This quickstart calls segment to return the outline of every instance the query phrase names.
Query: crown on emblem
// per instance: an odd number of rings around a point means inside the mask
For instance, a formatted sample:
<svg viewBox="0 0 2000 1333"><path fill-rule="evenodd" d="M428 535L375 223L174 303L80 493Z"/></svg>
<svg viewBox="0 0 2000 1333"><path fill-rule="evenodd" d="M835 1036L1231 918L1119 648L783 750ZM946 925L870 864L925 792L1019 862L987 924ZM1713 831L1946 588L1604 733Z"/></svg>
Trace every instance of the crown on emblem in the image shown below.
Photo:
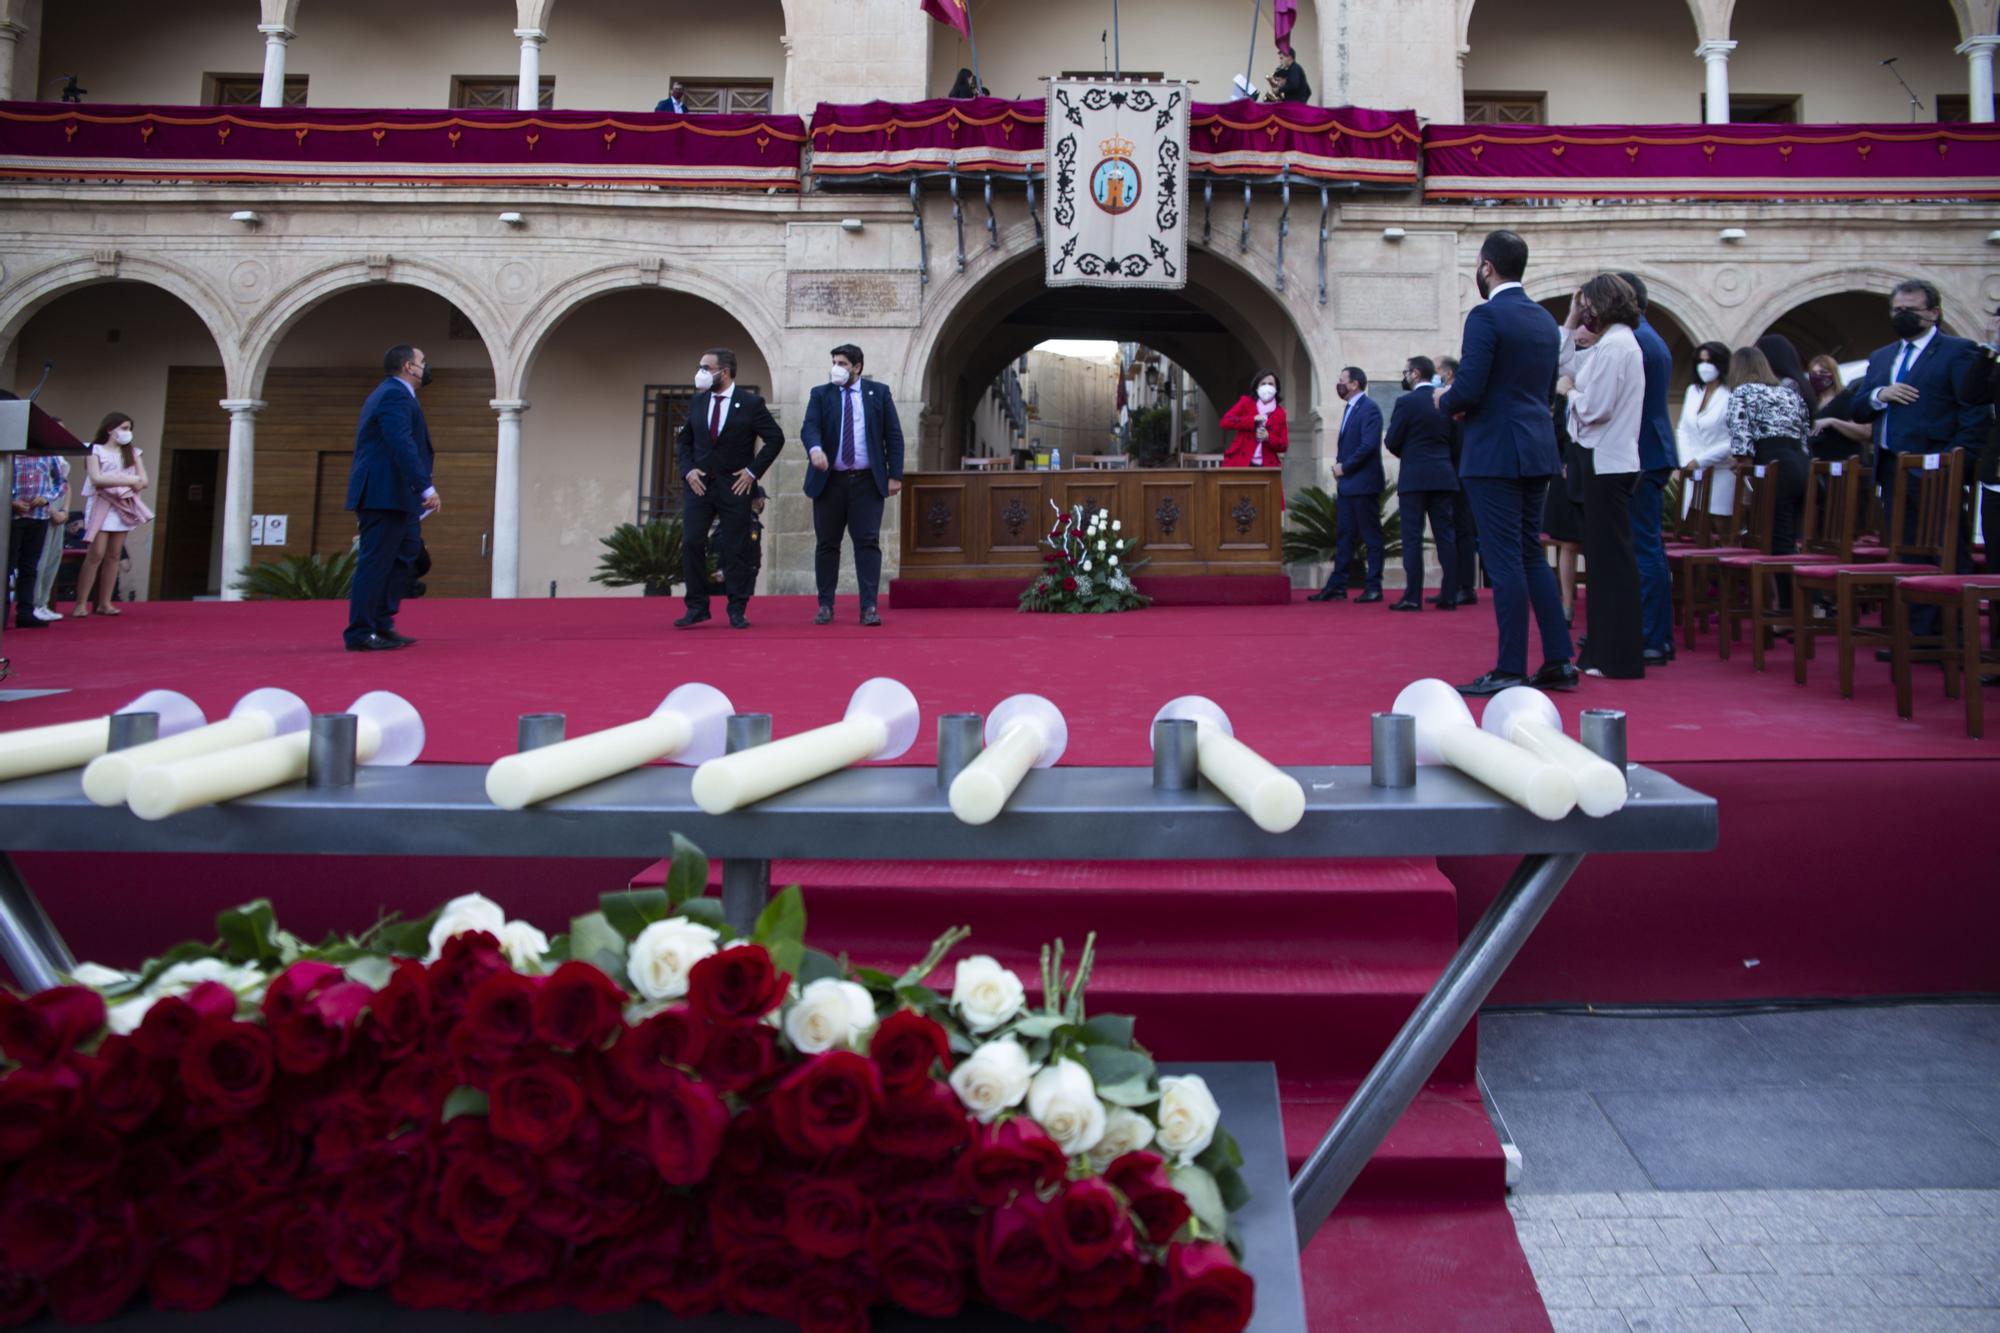
<svg viewBox="0 0 2000 1333"><path fill-rule="evenodd" d="M1110 138L1100 141L1099 150L1106 158L1131 158L1136 150L1136 144L1120 135L1115 135Z"/></svg>

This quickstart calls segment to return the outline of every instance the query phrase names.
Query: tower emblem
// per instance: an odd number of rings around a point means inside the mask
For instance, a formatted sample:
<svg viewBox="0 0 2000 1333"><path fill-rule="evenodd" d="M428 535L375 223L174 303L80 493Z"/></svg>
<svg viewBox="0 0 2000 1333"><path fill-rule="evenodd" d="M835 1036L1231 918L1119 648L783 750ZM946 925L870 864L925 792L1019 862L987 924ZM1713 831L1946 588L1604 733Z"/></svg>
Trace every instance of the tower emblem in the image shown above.
<svg viewBox="0 0 2000 1333"><path fill-rule="evenodd" d="M1091 171L1089 181L1091 196L1098 207L1107 214L1117 215L1128 211L1138 203L1141 190L1141 175L1132 158L1136 147L1130 140L1115 134L1098 145L1103 158Z"/></svg>

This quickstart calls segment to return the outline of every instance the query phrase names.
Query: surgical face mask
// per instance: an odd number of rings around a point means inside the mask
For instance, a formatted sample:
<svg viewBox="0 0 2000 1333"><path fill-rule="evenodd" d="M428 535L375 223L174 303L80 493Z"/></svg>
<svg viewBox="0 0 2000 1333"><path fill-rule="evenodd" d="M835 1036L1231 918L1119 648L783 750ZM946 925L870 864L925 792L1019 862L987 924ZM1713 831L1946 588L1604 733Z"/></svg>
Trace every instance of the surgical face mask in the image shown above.
<svg viewBox="0 0 2000 1333"><path fill-rule="evenodd" d="M694 377L693 384L696 391L707 391L712 387L715 378L714 373L706 368L699 368Z"/></svg>
<svg viewBox="0 0 2000 1333"><path fill-rule="evenodd" d="M1921 312L1914 309L1905 308L1893 311L1891 317L1892 326L1898 336L1906 340L1913 340L1922 336L1928 326Z"/></svg>
<svg viewBox="0 0 2000 1333"><path fill-rule="evenodd" d="M1344 401L1348 399L1354 391L1346 382L1337 382L1335 388L1336 393L1339 398Z"/></svg>
<svg viewBox="0 0 2000 1333"><path fill-rule="evenodd" d="M133 439L133 430L121 427L113 432L112 438L114 443L121 445L129 445Z"/></svg>
<svg viewBox="0 0 2000 1333"><path fill-rule="evenodd" d="M1268 383L1257 386L1257 395L1260 401L1268 403L1274 401L1277 395L1276 386Z"/></svg>
<svg viewBox="0 0 2000 1333"><path fill-rule="evenodd" d="M1812 389L1817 393L1824 393L1832 389L1835 384L1835 377L1829 372L1821 370L1809 372L1808 381Z"/></svg>
<svg viewBox="0 0 2000 1333"><path fill-rule="evenodd" d="M850 372L848 367L834 363L830 368L829 375L830 382L835 386L844 386L850 379Z"/></svg>
<svg viewBox="0 0 2000 1333"><path fill-rule="evenodd" d="M433 375L430 367L426 364L421 370L419 378L419 386L429 386L433 380Z"/></svg>
<svg viewBox="0 0 2000 1333"><path fill-rule="evenodd" d="M1696 372L1701 382L1705 384L1712 383L1719 378L1719 368L1711 362L1697 363Z"/></svg>

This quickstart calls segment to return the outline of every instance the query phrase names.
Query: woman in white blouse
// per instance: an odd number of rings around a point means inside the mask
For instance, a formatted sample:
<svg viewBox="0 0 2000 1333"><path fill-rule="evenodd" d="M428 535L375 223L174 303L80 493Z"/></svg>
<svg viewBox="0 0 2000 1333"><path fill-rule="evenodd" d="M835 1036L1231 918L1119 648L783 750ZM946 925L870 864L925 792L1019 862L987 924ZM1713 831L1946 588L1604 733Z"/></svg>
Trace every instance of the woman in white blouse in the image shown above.
<svg viewBox="0 0 2000 1333"><path fill-rule="evenodd" d="M1620 679L1642 678L1645 671L1640 582L1632 541L1630 499L1640 474L1639 439L1644 403L1644 363L1634 330L1640 316L1633 288L1614 274L1602 274L1588 281L1573 298L1563 333L1558 393L1568 393L1572 437L1587 453L1592 467L1584 495L1584 556L1589 577L1586 599L1588 637L1579 645L1578 664L1587 674Z"/></svg>
<svg viewBox="0 0 2000 1333"><path fill-rule="evenodd" d="M86 506L85 534L89 545L79 576L74 616L80 618L92 615L91 603L95 592L96 614L110 616L121 614L112 601L127 533L152 521L153 515L139 495L151 485L140 451L133 443L133 422L128 414L113 412L106 415L93 441L87 461L87 480L83 488Z"/></svg>
<svg viewBox="0 0 2000 1333"><path fill-rule="evenodd" d="M1726 380L1731 353L1726 344L1706 341L1696 349L1696 380L1687 390L1677 429L1677 447L1682 473L1690 479L1696 470L1703 471L1709 480L1707 513L1726 517L1733 512L1735 473L1732 465L1728 421L1729 391ZM1691 486L1684 494L1683 513L1687 512L1692 496Z"/></svg>

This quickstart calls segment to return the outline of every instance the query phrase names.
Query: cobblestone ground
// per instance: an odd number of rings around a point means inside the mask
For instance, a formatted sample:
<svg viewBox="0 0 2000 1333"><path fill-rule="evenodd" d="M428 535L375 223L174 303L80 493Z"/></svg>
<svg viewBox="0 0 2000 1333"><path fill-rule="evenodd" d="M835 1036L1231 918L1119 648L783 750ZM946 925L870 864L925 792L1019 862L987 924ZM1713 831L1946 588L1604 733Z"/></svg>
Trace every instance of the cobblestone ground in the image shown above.
<svg viewBox="0 0 2000 1333"><path fill-rule="evenodd" d="M1679 1333L1683 1330L1725 1330L1729 1333L1930 1333L1947 1330L2000 1331L2000 1190L1911 1190L1654 1191L1516 1195L1509 1207L1557 1333Z"/></svg>

